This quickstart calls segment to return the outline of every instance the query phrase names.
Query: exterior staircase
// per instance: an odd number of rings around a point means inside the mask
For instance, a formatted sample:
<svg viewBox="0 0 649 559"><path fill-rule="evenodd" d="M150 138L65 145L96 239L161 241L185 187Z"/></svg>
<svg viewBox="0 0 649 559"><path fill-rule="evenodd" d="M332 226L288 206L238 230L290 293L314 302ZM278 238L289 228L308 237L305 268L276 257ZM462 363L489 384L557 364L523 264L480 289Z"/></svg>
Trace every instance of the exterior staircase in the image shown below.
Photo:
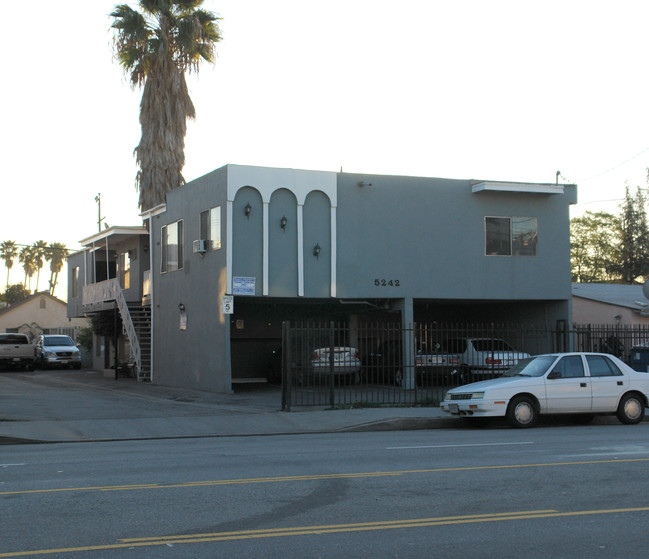
<svg viewBox="0 0 649 559"><path fill-rule="evenodd" d="M137 365L137 381L151 381L151 310L149 306L145 306L129 303L127 306L139 345L140 349L140 361Z"/></svg>
<svg viewBox="0 0 649 559"><path fill-rule="evenodd" d="M129 341L131 358L135 364L137 381L151 381L151 334L152 326L150 306L127 302L117 279L112 278L101 282L84 286L83 298L84 304L89 306L108 303L116 303L122 320L123 330Z"/></svg>

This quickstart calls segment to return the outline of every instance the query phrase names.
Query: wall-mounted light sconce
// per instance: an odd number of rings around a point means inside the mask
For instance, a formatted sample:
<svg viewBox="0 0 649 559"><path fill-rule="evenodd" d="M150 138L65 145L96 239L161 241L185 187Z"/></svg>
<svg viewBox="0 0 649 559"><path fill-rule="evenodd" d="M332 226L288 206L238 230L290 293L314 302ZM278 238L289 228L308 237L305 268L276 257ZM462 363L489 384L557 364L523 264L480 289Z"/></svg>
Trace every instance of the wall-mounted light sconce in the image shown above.
<svg viewBox="0 0 649 559"><path fill-rule="evenodd" d="M359 187L372 186L372 183L363 181L360 181L358 184Z"/></svg>
<svg viewBox="0 0 649 559"><path fill-rule="evenodd" d="M244 209L244 213L247 218L249 218L251 213L252 208L249 202L248 202Z"/></svg>
<svg viewBox="0 0 649 559"><path fill-rule="evenodd" d="M321 248L317 242L313 250L313 254L317 260L321 251Z"/></svg>
<svg viewBox="0 0 649 559"><path fill-rule="evenodd" d="M287 224L288 221L285 215L281 218L280 223L280 227L285 231Z"/></svg>
<svg viewBox="0 0 649 559"><path fill-rule="evenodd" d="M185 305L183 303L179 303L178 307L180 312L183 313L185 312Z"/></svg>

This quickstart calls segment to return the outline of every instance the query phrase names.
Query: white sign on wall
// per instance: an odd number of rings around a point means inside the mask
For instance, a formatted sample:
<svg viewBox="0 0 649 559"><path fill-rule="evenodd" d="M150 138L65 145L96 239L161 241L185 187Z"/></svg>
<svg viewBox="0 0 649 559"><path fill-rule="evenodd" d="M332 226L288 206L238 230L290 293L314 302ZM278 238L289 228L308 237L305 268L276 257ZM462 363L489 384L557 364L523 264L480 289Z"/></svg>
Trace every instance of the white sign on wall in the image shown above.
<svg viewBox="0 0 649 559"><path fill-rule="evenodd" d="M255 291L256 277L233 277L233 295L255 295Z"/></svg>
<svg viewBox="0 0 649 559"><path fill-rule="evenodd" d="M233 314L234 310L234 297L231 295L225 295L224 294L222 303L223 305L223 314Z"/></svg>

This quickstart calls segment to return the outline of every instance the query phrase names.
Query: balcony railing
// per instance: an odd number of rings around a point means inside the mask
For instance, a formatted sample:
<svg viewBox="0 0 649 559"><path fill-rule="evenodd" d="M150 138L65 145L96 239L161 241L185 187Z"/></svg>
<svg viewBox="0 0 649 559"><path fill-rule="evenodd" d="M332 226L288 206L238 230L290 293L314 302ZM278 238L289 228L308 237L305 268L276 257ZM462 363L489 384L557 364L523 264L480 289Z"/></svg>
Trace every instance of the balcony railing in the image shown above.
<svg viewBox="0 0 649 559"><path fill-rule="evenodd" d="M128 307L118 280L113 278L108 280L84 286L83 295L83 305L89 305L112 301L116 302L121 316L124 330L129 340L131 353L136 363L138 371L142 371L142 355L138 337Z"/></svg>
<svg viewBox="0 0 649 559"><path fill-rule="evenodd" d="M83 286L83 293L82 302L83 306L97 304L105 302L115 301L118 293L122 291L116 277L108 280Z"/></svg>

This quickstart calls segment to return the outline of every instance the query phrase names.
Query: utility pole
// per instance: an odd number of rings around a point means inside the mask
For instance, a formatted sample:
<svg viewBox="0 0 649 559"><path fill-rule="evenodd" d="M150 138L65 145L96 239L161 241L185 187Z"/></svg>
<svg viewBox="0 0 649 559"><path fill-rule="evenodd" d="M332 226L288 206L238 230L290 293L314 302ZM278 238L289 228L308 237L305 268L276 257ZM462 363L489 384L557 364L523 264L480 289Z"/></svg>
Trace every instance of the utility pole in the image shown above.
<svg viewBox="0 0 649 559"><path fill-rule="evenodd" d="M95 201L98 205L98 232L101 232L101 223L105 218L101 216L101 195L99 192L95 198Z"/></svg>

